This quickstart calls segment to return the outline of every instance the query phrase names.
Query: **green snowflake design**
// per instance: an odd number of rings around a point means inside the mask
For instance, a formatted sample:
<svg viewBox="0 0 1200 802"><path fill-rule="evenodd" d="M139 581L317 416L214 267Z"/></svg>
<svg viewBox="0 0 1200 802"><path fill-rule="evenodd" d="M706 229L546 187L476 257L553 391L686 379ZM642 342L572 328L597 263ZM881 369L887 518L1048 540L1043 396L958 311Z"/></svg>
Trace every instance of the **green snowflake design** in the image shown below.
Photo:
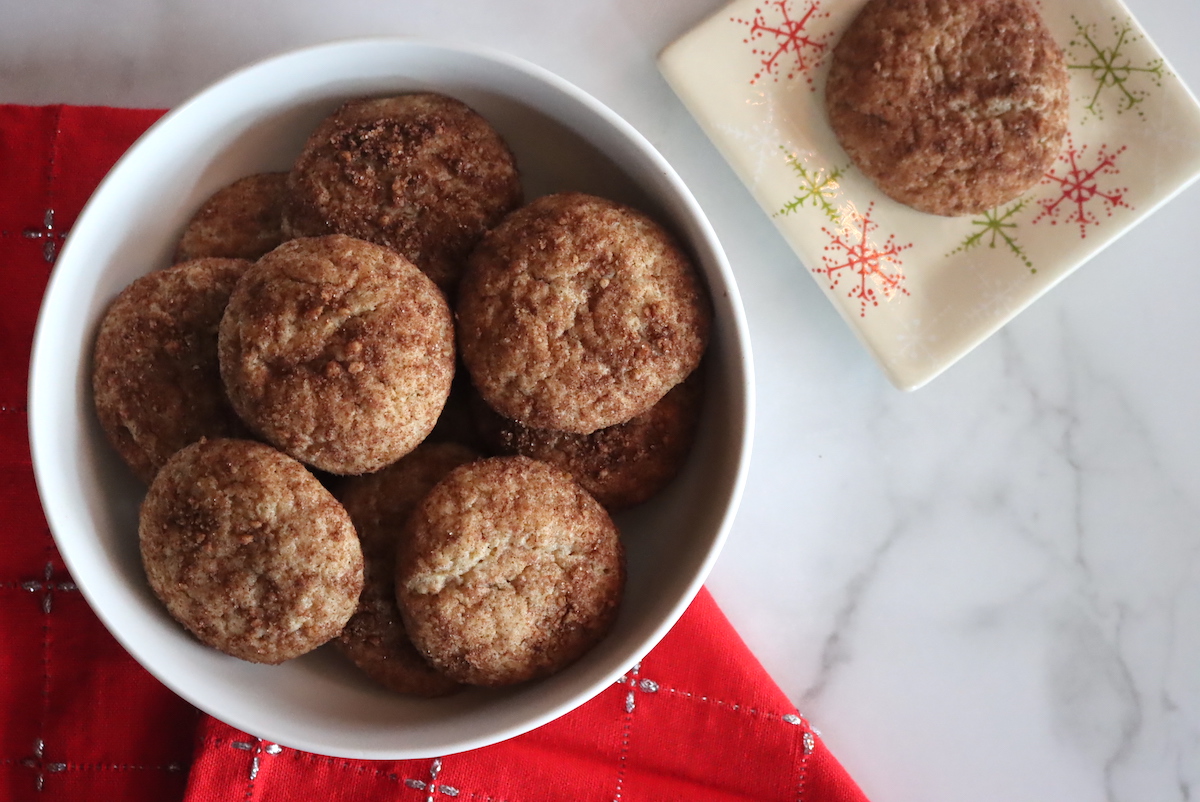
<svg viewBox="0 0 1200 802"><path fill-rule="evenodd" d="M839 211L833 202L839 188L839 181L844 173L844 168L839 167L827 172L821 168L810 170L796 154L790 153L781 146L785 154L785 160L792 168L798 179L798 193L777 211L775 215L786 215L794 213L807 205L821 210L830 221L836 223L840 217Z"/></svg>
<svg viewBox="0 0 1200 802"><path fill-rule="evenodd" d="M965 238L961 244L947 255L963 252L984 244L991 248L996 248L998 243L1003 243L1005 247L1028 267L1031 273L1037 272L1028 256L1016 239L1014 231L1018 225L1011 219L1029 204L1027 200L1023 198L1000 211L999 207L985 212L982 218L971 219L971 223L980 228Z"/></svg>
<svg viewBox="0 0 1200 802"><path fill-rule="evenodd" d="M1103 119L1103 108L1101 102L1105 95L1117 95L1117 115L1135 109L1138 116L1144 119L1143 111L1136 107L1146 99L1148 91L1144 86L1145 81L1161 87L1163 78L1167 73L1163 59L1156 58L1137 66L1128 55L1128 48L1143 38L1136 34L1130 20L1120 22L1112 16L1113 34L1111 43L1101 43L1096 24L1084 24L1071 15L1077 31L1069 43L1070 57L1075 63L1067 63L1068 69L1087 71L1096 82L1096 89L1084 108L1098 119Z"/></svg>

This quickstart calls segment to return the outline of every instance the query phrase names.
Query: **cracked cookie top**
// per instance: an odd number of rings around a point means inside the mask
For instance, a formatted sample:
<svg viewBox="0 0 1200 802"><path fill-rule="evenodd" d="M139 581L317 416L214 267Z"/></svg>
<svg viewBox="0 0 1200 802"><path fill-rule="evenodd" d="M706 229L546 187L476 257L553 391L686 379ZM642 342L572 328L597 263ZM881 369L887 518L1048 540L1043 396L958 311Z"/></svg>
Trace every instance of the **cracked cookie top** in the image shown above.
<svg viewBox="0 0 1200 802"><path fill-rule="evenodd" d="M826 107L833 131L856 165L885 194L920 211L949 216L981 213L1014 199L1038 182L1057 156L1067 131L1069 92L1064 56L1028 0L870 0L835 47L825 95Z"/></svg>
<svg viewBox="0 0 1200 802"><path fill-rule="evenodd" d="M240 416L267 441L305 463L335 474L357 474L377 470L410 452L430 433L448 396L454 370L454 334L451 314L443 296L430 279L403 257L381 246L341 235L290 240L260 259L238 282L221 322L219 342L220 370L232 404Z"/></svg>
<svg viewBox="0 0 1200 802"><path fill-rule="evenodd" d="M641 212L612 201L580 193L563 193L542 197L513 213L486 235L471 256L460 289L457 307L460 350L477 390L496 411L527 426L585 434L624 422L650 408L697 367L707 343L712 312L706 290L688 258L663 228Z"/></svg>
<svg viewBox="0 0 1200 802"><path fill-rule="evenodd" d="M485 119L461 101L435 93L414 93L391 97L354 99L322 122L308 140L289 175L287 200L284 211L284 232L291 237L343 233L391 247L407 257L430 276L446 294L452 294L467 255L483 233L523 200L516 162L506 143Z"/></svg>
<svg viewBox="0 0 1200 802"><path fill-rule="evenodd" d="M141 506L139 522L140 549L149 584L174 618L204 643L230 655L253 662L276 664L308 652L337 636L354 611L363 583L363 558L355 530L344 508L303 465L265 444L235 439L203 440L176 453L158 473Z"/></svg>
<svg viewBox="0 0 1200 802"><path fill-rule="evenodd" d="M615 618L625 581L624 552L616 526L601 506L563 470L522 456L483 459L454 469L425 496L408 522L406 537L399 547L395 590L409 636L422 654L442 672L464 683L493 686L511 684L549 675L573 663L605 635Z"/></svg>

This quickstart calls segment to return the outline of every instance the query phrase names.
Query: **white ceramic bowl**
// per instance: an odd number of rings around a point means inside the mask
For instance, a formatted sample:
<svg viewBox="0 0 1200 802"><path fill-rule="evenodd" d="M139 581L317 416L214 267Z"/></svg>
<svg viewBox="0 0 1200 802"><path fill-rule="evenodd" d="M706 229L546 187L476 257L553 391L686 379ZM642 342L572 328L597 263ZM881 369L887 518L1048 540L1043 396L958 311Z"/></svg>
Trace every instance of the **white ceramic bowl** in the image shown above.
<svg viewBox="0 0 1200 802"><path fill-rule="evenodd" d="M244 69L212 86L153 126L117 164L86 206L58 258L38 323L30 381L30 437L38 486L55 540L74 579L109 630L144 667L195 706L253 735L294 748L332 756L387 759L440 756L504 740L567 713L613 683L660 640L698 592L729 530L748 467L754 393L747 330L731 270L699 206L669 164L633 128L590 96L542 69L500 54L391 39L337 43L286 54ZM106 443L92 411L89 354L98 322L111 298L138 276L167 264L183 225L207 195L242 175L267 170L286 170L315 124L349 97L433 89L462 99L488 118L514 148L529 198L564 189L587 191L639 206L672 228L691 251L708 283L715 307L705 415L700 435L685 471L661 496L618 518L627 544L629 581L620 617L610 635L573 667L546 680L498 691L472 690L441 700L409 699L376 688L329 646L278 667L261 666L230 658L199 644L168 616L145 582L137 545L137 509L144 492Z"/></svg>

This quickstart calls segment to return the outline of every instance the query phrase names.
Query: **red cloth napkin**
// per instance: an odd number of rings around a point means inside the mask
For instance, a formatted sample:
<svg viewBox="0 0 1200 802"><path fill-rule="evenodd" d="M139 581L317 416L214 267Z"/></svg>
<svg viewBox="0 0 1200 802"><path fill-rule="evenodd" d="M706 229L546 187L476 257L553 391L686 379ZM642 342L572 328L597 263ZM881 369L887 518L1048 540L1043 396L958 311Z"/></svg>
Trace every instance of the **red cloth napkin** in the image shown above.
<svg viewBox="0 0 1200 802"><path fill-rule="evenodd" d="M99 623L68 576L52 541L36 495L27 440L26 390L30 347L39 303L61 241L94 187L122 152L162 112L111 108L0 106L0 711L0 798L11 800L128 800L132 802L321 799L528 802L535 800L800 800L804 802L865 802L865 798L739 638L705 590L678 624L638 667L577 711L532 732L491 747L424 760L360 761L317 756L265 742L197 712L136 665Z"/></svg>

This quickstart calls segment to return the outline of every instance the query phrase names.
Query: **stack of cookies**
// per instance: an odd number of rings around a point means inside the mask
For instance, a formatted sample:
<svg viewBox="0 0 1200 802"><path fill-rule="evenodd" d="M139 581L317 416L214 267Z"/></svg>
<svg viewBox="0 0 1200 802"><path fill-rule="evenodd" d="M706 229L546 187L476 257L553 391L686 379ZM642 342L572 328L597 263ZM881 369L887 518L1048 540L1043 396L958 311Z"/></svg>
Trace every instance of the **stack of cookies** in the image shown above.
<svg viewBox="0 0 1200 802"><path fill-rule="evenodd" d="M710 301L695 269L671 236L650 217L613 201L571 191L524 203L515 159L501 136L474 110L443 94L417 93L349 101L315 129L289 173L250 175L218 191L195 214L178 243L175 265L135 280L110 306L94 343L93 384L96 414L116 451L149 488L141 509L139 536L147 580L170 613L202 642L242 659L276 664L332 641L371 678L396 692L437 697L465 685L507 685L546 676L574 662L606 634L616 617L625 581L624 548L611 512L646 500L665 487L683 464L696 429L703 392L699 368L711 325Z"/></svg>

